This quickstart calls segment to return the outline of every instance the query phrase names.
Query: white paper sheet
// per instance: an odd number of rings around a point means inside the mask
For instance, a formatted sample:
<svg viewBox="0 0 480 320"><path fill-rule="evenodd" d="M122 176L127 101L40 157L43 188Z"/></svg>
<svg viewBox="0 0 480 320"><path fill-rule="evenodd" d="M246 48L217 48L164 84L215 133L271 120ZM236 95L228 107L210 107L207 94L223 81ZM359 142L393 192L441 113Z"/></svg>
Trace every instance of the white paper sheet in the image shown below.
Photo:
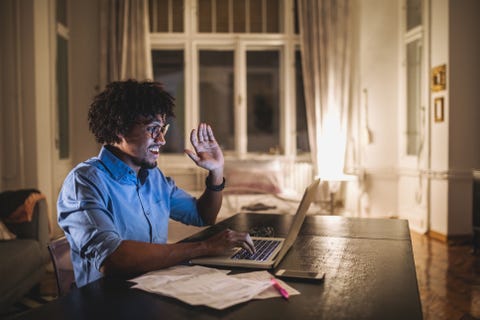
<svg viewBox="0 0 480 320"><path fill-rule="evenodd" d="M254 272L250 272L231 275L231 277L235 277L241 279L249 279L259 281L266 281L270 282L273 277L269 272L265 271L256 271ZM280 293L272 286L263 291L253 298L256 299L265 299L277 297L282 297ZM289 296L295 295L299 295L301 293L281 280L277 278L275 278L278 283L288 292Z"/></svg>
<svg viewBox="0 0 480 320"><path fill-rule="evenodd" d="M176 298L191 305L203 305L220 310L253 299L264 299L272 297L282 297L272 286L270 279L273 277L266 271L251 272L234 275L226 275L230 271L200 266L177 266L169 268L151 272L131 280L137 284L131 287L150 292ZM284 283L281 283L290 295L299 294L299 292Z"/></svg>

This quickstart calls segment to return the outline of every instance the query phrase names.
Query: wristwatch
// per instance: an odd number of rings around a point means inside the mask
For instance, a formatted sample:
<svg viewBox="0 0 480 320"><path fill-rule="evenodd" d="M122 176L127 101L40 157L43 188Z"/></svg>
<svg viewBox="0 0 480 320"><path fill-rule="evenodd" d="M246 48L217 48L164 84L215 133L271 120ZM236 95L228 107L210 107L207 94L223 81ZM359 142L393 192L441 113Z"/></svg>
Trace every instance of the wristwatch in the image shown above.
<svg viewBox="0 0 480 320"><path fill-rule="evenodd" d="M225 187L225 178L223 178L223 180L221 184L219 185L212 185L210 182L209 176L207 176L205 182L206 187L207 189L215 192L222 191Z"/></svg>

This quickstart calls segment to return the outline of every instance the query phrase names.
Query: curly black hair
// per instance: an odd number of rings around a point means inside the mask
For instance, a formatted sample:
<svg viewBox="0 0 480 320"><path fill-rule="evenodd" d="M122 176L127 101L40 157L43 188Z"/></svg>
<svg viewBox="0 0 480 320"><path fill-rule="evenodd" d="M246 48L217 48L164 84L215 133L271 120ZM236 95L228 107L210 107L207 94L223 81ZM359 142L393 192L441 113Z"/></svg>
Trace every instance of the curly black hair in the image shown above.
<svg viewBox="0 0 480 320"><path fill-rule="evenodd" d="M166 91L161 83L153 81L146 81L140 82L134 79L130 79L125 81L118 81L108 84L103 92L95 96L88 113L88 119L90 131L94 134L97 142L104 144L111 144L119 142L118 134L124 134L128 133L135 123L142 117L147 121L154 120L157 115L164 115L167 117L174 117L174 98Z"/></svg>

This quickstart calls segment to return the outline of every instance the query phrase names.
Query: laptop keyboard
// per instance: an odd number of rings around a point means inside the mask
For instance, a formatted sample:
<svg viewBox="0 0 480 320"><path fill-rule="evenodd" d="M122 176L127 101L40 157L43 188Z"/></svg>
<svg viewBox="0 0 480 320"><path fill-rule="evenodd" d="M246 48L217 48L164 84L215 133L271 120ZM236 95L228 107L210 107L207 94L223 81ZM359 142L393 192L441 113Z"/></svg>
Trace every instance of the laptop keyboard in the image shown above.
<svg viewBox="0 0 480 320"><path fill-rule="evenodd" d="M254 239L253 241L256 251L254 254L250 254L250 252L243 248L233 255L231 259L243 259L259 261L263 261L267 260L270 255L280 243L280 241L276 240Z"/></svg>

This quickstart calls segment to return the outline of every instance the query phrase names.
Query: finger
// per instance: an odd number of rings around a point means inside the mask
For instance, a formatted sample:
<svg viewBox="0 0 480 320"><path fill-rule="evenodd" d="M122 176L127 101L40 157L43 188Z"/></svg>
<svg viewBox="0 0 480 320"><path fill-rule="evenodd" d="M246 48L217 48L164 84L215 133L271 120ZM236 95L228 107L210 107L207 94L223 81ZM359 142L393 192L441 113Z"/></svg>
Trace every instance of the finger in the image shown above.
<svg viewBox="0 0 480 320"><path fill-rule="evenodd" d="M255 247L253 242L249 234L247 232L246 236L246 240L245 241L246 245L250 248L248 249L251 253L255 253Z"/></svg>
<svg viewBox="0 0 480 320"><path fill-rule="evenodd" d="M213 131L210 125L208 125L207 128L208 139L211 141L215 141L215 137L214 136Z"/></svg>
<svg viewBox="0 0 480 320"><path fill-rule="evenodd" d="M232 232L231 235L234 241L235 245L243 248L248 251L252 254L256 251L252 240L249 234L247 233Z"/></svg>
<svg viewBox="0 0 480 320"><path fill-rule="evenodd" d="M192 129L190 136L190 140L193 146L196 147L198 144L197 134L197 130L196 129Z"/></svg>
<svg viewBox="0 0 480 320"><path fill-rule="evenodd" d="M198 162L200 159L194 152L188 149L186 149L184 150L185 154L187 154L195 163L199 163Z"/></svg>
<svg viewBox="0 0 480 320"><path fill-rule="evenodd" d="M201 126L201 133L203 141L207 141L209 140L207 130L207 125L204 123L202 123Z"/></svg>

